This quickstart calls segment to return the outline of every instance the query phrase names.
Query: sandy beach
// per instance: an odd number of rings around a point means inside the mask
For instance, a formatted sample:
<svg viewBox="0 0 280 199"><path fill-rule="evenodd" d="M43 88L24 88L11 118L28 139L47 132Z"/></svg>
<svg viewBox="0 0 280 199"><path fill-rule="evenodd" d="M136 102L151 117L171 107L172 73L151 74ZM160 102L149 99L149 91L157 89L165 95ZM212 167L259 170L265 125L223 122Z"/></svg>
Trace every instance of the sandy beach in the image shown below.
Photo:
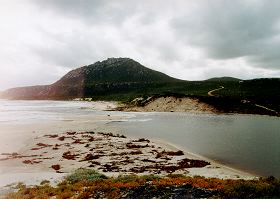
<svg viewBox="0 0 280 199"><path fill-rule="evenodd" d="M196 176L196 175L226 179L251 179L255 177L247 173L232 169L218 164L206 159L184 151L181 151L167 143L158 140L136 139L127 138L122 135L115 135L110 133L96 132L67 132L58 134L48 134L30 139L30 142L18 152L8 153L2 153L1 164L1 186L16 182L24 182L28 184L37 184L46 179L55 182L65 175L79 168L89 168L97 170L109 176L116 176L120 174L156 174L163 175L171 173L183 174L190 176Z"/></svg>
<svg viewBox="0 0 280 199"><path fill-rule="evenodd" d="M189 176L201 176L225 179L254 179L256 176L221 165L205 158L182 150L168 142L161 140L131 137L118 134L118 129L114 129L106 128L106 123L116 121L127 120L129 116L111 115L105 115L93 116L89 118L69 119L69 121L56 121L45 123L39 123L35 125L22 124L18 126L14 127L2 125L2 130L4 129L7 134L1 136L7 138L2 146L0 160L0 185L2 192L9 188L3 186L18 182L23 182L29 185L39 184L42 180L48 180L54 184L58 182L66 175L79 168L88 168L96 170L108 176L117 176L121 174L136 174L140 175L149 174L165 175L170 173L177 174L183 174ZM102 104L101 109L109 106ZM18 138L14 135L21 135ZM8 136L10 134L15 136Z"/></svg>
<svg viewBox="0 0 280 199"><path fill-rule="evenodd" d="M144 138L136 139L127 138L123 135L90 131L92 132L68 132L57 134L46 134L42 136L31 139L28 145L22 149L18 153L2 154L5 158L0 159L2 168L1 181L1 186L19 181L29 184L38 184L44 179L52 181L54 183L66 175L79 168L89 168L94 169L109 176L117 176L121 174L150 174L165 175L170 173L177 174L183 174L189 176L197 176L197 175L214 178L229 179L251 179L255 176L223 166L192 154L181 150L167 143L157 140L152 141Z"/></svg>

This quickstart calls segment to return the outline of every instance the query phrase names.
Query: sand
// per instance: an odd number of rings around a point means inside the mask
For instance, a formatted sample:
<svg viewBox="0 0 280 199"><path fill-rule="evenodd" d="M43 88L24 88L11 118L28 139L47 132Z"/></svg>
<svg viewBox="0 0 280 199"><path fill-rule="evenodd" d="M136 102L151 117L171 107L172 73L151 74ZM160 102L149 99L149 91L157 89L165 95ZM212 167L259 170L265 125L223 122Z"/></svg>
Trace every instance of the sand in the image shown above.
<svg viewBox="0 0 280 199"><path fill-rule="evenodd" d="M2 154L1 163L2 173L0 187L18 181L22 181L28 184L36 184L45 179L49 180L53 182L70 173L79 168L94 169L108 176L117 176L121 174L137 174L141 175L152 174L165 175L170 173L177 174L183 174L189 176L196 176L196 175L226 179L251 179L255 176L243 172L231 169L210 161L205 158L183 151L172 145L158 140L150 140L143 138L136 139L128 138L123 135L109 133L105 132L87 131L80 132L71 131L57 134L46 134L30 139L29 143L18 152Z"/></svg>
<svg viewBox="0 0 280 199"><path fill-rule="evenodd" d="M143 106L139 106L131 104L132 105L126 105L116 108L122 111L137 112L182 112L203 113L217 113L218 111L212 106L208 104L201 102L197 99L186 97L178 98L174 97L170 96L172 97L160 97L150 101L146 104Z"/></svg>
<svg viewBox="0 0 280 199"><path fill-rule="evenodd" d="M48 180L54 184L61 180L65 176L79 168L87 168L94 169L109 176L116 176L120 174L139 174L137 175L152 174L165 175L171 173L176 173L191 176L197 175L225 179L254 179L256 176L240 171L229 168L197 155L185 151L181 151L178 147L161 140L151 140L125 137L124 135L118 135L116 128L112 134L112 129L106 129L106 123L114 121L128 120L127 116L98 115L87 119L83 118L60 122L56 121L52 122L28 125L23 123L20 127L2 126L7 132L6 139L1 146L1 152L6 151L0 155L0 188L0 195L8 188L3 186L18 182L23 182L29 185L40 184L41 181ZM11 135L20 135L20 137L8 136L8 132ZM108 107L107 103L104 107Z"/></svg>

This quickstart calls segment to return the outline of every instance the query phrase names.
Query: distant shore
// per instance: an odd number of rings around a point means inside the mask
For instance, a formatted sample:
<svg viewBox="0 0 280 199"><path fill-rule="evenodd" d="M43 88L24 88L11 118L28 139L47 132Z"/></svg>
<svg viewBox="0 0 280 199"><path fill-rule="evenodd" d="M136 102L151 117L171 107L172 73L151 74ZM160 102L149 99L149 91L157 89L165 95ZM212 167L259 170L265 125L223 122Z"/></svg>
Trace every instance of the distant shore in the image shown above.
<svg viewBox="0 0 280 199"><path fill-rule="evenodd" d="M275 116L279 117L280 113L270 108L257 104L251 102L246 100L238 101L232 100L227 102L228 99L212 96L203 97L199 96L184 96L169 95L165 96L156 96L145 98L137 98L127 103L119 105L113 110L132 112L180 112L203 113L226 114L241 114L264 115Z"/></svg>

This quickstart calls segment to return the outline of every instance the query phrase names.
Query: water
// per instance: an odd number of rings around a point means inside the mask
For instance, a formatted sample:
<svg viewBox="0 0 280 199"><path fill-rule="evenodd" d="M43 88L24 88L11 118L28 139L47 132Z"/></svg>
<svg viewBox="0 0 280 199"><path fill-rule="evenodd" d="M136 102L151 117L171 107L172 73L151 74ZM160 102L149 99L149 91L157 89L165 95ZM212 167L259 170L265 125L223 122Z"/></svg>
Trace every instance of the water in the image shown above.
<svg viewBox="0 0 280 199"><path fill-rule="evenodd" d="M67 101L26 101L22 100L18 101L14 101L0 100L0 124L3 123L16 124L40 122L62 121L90 117L100 115L106 115L109 113L101 110L108 106L108 103L99 104L94 102ZM118 115L118 113L111 113L114 115Z"/></svg>
<svg viewBox="0 0 280 199"><path fill-rule="evenodd" d="M89 131L94 129L111 121L127 120L135 115L131 114L116 112L101 111L109 105L109 103L80 102L68 101L14 101L0 100L0 159L2 153L7 153L16 152L26 145L27 142L37 136L50 133L58 133L68 131ZM0 163L0 174L1 172L1 161Z"/></svg>
<svg viewBox="0 0 280 199"><path fill-rule="evenodd" d="M107 116L115 117L115 119L107 125L120 128L127 135L141 137L158 138L172 143L187 150L201 155L233 167L241 169L265 176L272 175L280 178L280 118L267 116L235 115L196 114L186 113L127 113L102 111L97 104L85 102L45 101L0 101L0 153L5 152L11 152L9 147L13 144L19 147L18 140L28 138L23 134L36 128L40 130L58 129L58 131L71 130L88 130L94 127L97 118L105 124L110 121ZM94 105L95 109L90 108Z"/></svg>
<svg viewBox="0 0 280 199"><path fill-rule="evenodd" d="M245 115L225 115L203 114L177 113L146 113L142 114L138 114L134 121L129 121L116 124L110 124L121 127L126 134L133 136L155 138L160 138L175 144L186 150L193 152L217 161L224 164L253 173L264 176L272 175L280 178L280 119L276 117ZM138 118L140 120L146 119L146 122L137 122Z"/></svg>

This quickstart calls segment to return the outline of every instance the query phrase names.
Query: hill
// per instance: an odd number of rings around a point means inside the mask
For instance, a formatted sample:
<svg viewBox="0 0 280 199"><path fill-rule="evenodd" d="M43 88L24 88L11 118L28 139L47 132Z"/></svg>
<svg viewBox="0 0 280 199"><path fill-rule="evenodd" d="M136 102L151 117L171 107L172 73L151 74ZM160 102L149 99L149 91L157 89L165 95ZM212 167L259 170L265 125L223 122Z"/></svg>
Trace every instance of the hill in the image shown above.
<svg viewBox="0 0 280 199"><path fill-rule="evenodd" d="M176 79L157 71L152 70L129 58L109 58L109 59L73 70L68 73L56 82L50 85L13 88L2 93L2 98L15 99L69 99L87 97L93 97L107 94L125 92L136 90L136 91L148 85L153 85L171 82L179 82L180 80Z"/></svg>
<svg viewBox="0 0 280 199"><path fill-rule="evenodd" d="M50 85L23 87L10 89L1 93L0 97L8 99L25 99L32 100L37 99L44 100L48 99L55 100L69 100L77 98L91 98L94 100L109 100L129 102L136 98L141 98L146 99L151 95L153 98L170 96L178 98L188 97L210 105L220 112L233 113L251 113L275 115L279 115L280 111L280 78L267 78L247 80L242 80L231 77L223 77L213 78L202 81L187 81L176 79L157 71L152 70L129 58L109 58L109 59L72 70L56 82ZM145 104L145 100L139 104Z"/></svg>
<svg viewBox="0 0 280 199"><path fill-rule="evenodd" d="M68 73L57 82L54 84L66 85L75 83L76 84L80 84L90 85L100 83L112 83L135 82L164 82L173 81L177 79L172 78L167 75L157 71L155 71L145 67L139 63L131 59L127 58L110 58L101 62L97 62L91 65L86 66L73 70Z"/></svg>
<svg viewBox="0 0 280 199"><path fill-rule="evenodd" d="M243 80L237 78L231 77L214 77L216 78L211 78L204 81L218 81L222 82L229 81L233 81L238 82Z"/></svg>

